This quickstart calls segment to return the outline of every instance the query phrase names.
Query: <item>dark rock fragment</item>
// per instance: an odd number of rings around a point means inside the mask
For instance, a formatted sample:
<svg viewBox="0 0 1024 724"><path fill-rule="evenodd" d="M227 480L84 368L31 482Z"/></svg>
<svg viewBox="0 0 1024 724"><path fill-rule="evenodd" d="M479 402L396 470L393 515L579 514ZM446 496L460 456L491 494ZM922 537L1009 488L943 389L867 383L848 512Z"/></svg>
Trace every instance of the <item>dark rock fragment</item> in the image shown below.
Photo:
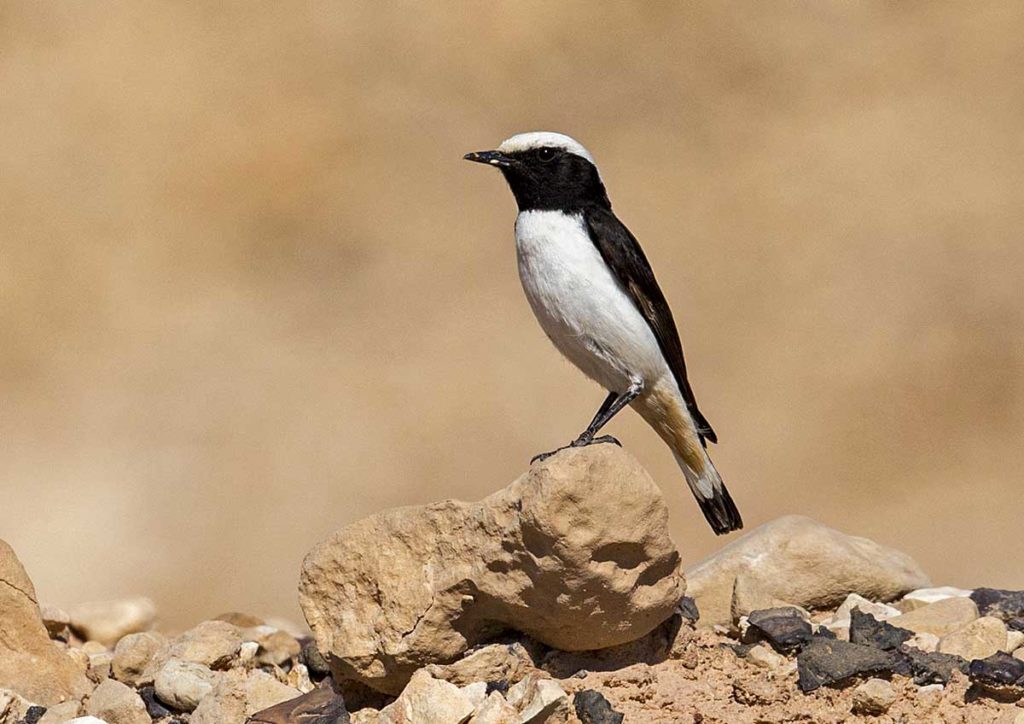
<svg viewBox="0 0 1024 724"><path fill-rule="evenodd" d="M875 619L872 615L863 613L858 608L851 609L850 642L889 651L897 649L913 636L912 632Z"/></svg>
<svg viewBox="0 0 1024 724"><path fill-rule="evenodd" d="M810 623L806 621L797 609L785 607L753 611L749 614L748 619L751 634L757 638L765 640L775 649L781 653L792 653L806 644L812 637L812 629Z"/></svg>
<svg viewBox="0 0 1024 724"><path fill-rule="evenodd" d="M486 693L489 696L493 691L497 691L503 695L507 693L511 683L506 679L498 681L491 681L487 682Z"/></svg>
<svg viewBox="0 0 1024 724"><path fill-rule="evenodd" d="M898 661L896 654L868 646L818 637L812 637L797 657L799 688L806 693L825 685L840 684L860 675L890 673Z"/></svg>
<svg viewBox="0 0 1024 724"><path fill-rule="evenodd" d="M46 707L36 705L28 708L22 721L26 724L36 724L46 712Z"/></svg>
<svg viewBox="0 0 1024 724"><path fill-rule="evenodd" d="M623 714L614 710L606 698L599 691L587 689L576 693L574 699L574 706L577 716L583 724L621 724L624 718Z"/></svg>
<svg viewBox="0 0 1024 724"><path fill-rule="evenodd" d="M1016 617L1012 618L1006 622L1008 629L1024 632L1024 617Z"/></svg>
<svg viewBox="0 0 1024 724"><path fill-rule="evenodd" d="M1024 591L1016 591L987 588L980 588L973 591L969 597L977 604L980 616L994 616L1006 621L1015 618L1024 617Z"/></svg>
<svg viewBox="0 0 1024 724"><path fill-rule="evenodd" d="M248 719L247 724L347 724L350 719L343 697L335 693L330 686L321 686L301 696L285 701L256 713Z"/></svg>
<svg viewBox="0 0 1024 724"><path fill-rule="evenodd" d="M678 605L677 612L685 619L693 623L699 622L700 614L695 599L688 596L683 596Z"/></svg>
<svg viewBox="0 0 1024 724"><path fill-rule="evenodd" d="M148 715L154 720L160 719L171 715L172 711L166 707L156 698L154 685L141 687L138 692L145 704Z"/></svg>
<svg viewBox="0 0 1024 724"><path fill-rule="evenodd" d="M330 668L328 663L319 651L315 641L311 638L305 638L301 640L301 647L299 657L299 662L304 664L307 668L311 677L314 681L318 681L330 675Z"/></svg>
<svg viewBox="0 0 1024 724"><path fill-rule="evenodd" d="M998 652L984 659L974 660L969 664L968 673L973 683L985 690L993 693L1019 695L1024 693L1024 662L1017 659L1010 655L1003 652Z"/></svg>
<svg viewBox="0 0 1024 724"><path fill-rule="evenodd" d="M967 661L957 655L934 652L924 652L910 646L901 646L899 650L899 658L893 670L896 673L913 677L914 684L923 685L938 683L944 685L949 682L954 671L960 671L967 674Z"/></svg>

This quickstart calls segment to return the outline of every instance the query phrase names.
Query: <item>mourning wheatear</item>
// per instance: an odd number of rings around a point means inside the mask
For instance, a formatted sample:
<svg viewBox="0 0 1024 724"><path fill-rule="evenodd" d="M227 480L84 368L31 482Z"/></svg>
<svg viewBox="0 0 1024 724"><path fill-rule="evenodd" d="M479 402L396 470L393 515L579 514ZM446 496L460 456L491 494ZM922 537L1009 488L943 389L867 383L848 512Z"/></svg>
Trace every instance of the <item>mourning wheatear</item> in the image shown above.
<svg viewBox="0 0 1024 724"><path fill-rule="evenodd" d="M610 392L585 431L568 446L577 447L599 442L618 442L609 436L595 437L599 430L626 405L631 405L671 448L701 509L716 535L742 528L742 518L706 450L706 441L717 442L716 434L699 409L687 377L683 352L672 313L637 240L614 213L592 155L579 143L566 135L548 132L532 132L512 136L493 151L468 153L465 159L494 166L502 172L519 206L515 234L519 274L526 296L543 330L564 356Z"/></svg>

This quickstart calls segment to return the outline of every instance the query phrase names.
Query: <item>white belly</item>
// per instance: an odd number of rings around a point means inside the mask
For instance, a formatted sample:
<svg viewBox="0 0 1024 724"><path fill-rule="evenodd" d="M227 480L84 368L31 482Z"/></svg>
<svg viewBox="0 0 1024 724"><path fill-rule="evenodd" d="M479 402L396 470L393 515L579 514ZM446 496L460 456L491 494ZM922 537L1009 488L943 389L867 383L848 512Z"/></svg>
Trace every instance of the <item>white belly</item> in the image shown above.
<svg viewBox="0 0 1024 724"><path fill-rule="evenodd" d="M519 273L526 296L542 328L558 349L587 375L609 390L623 393L634 379L650 384L670 373L654 336L647 323L605 264L585 229L581 216L569 216L557 211L527 211L519 214L516 223L516 242Z"/></svg>

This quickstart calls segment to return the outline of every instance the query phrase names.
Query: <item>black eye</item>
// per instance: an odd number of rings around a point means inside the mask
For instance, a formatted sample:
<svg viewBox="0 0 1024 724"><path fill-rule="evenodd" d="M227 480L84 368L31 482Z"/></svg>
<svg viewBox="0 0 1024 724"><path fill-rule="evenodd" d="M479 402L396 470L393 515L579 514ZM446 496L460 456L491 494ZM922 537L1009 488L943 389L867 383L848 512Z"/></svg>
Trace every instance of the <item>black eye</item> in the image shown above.
<svg viewBox="0 0 1024 724"><path fill-rule="evenodd" d="M546 162L550 161L554 159L556 154L554 149L549 147L541 147L537 152L537 156L541 161Z"/></svg>

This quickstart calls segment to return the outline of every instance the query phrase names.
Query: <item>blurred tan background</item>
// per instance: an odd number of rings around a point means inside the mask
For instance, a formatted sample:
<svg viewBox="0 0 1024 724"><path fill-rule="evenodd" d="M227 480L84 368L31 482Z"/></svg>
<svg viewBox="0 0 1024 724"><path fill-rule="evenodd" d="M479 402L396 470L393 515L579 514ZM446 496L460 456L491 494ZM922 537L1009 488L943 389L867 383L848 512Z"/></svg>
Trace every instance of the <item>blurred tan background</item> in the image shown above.
<svg viewBox="0 0 1024 724"><path fill-rule="evenodd" d="M536 325L518 285L512 237L515 203L498 174L460 159L522 130L557 129L578 137L597 157L617 211L643 243L679 321L698 398L722 440L712 452L750 527L794 511L908 551L942 584L1024 587L1024 244L1024 5L1012 2L562 3L18 3L0 10L0 485L0 535L16 548L45 601L60 604L138 593L153 596L168 627L232 609L299 618L294 589L302 555L331 530L378 509L451 497L478 499L520 475L532 454L569 441L587 423L604 394L558 357ZM690 562L722 545L703 522L668 451L630 411L609 428L648 468L668 496L677 543Z"/></svg>

